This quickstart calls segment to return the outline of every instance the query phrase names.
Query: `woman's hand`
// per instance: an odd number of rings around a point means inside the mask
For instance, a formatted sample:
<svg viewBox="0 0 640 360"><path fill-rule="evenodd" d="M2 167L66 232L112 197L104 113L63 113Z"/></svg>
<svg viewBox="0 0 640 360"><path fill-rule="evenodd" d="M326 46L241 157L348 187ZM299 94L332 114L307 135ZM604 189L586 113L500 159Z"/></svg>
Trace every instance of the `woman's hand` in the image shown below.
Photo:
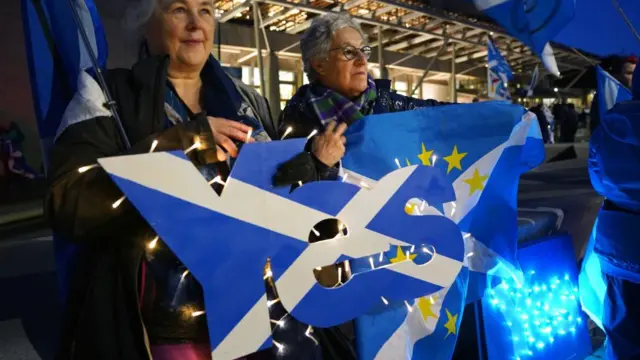
<svg viewBox="0 0 640 360"><path fill-rule="evenodd" d="M336 122L332 121L326 126L323 134L314 138L312 145L312 152L316 157L319 160L326 165L331 167L338 163L344 155L345 151L346 138L343 135L347 128L347 124L343 123L336 126Z"/></svg>
<svg viewBox="0 0 640 360"><path fill-rule="evenodd" d="M227 159L220 147L224 148L232 157L237 157L238 153L238 149L234 142L234 140L245 142L248 137L248 142L253 142L254 140L249 135L253 128L238 122L221 118L211 117L207 117L211 129L218 148L218 159L221 160Z"/></svg>

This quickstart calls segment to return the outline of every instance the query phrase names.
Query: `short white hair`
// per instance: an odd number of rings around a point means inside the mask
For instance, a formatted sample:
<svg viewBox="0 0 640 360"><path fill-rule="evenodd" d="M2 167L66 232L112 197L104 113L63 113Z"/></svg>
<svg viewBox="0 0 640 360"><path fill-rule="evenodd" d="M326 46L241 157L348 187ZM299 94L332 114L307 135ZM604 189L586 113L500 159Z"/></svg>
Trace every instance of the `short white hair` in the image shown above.
<svg viewBox="0 0 640 360"><path fill-rule="evenodd" d="M310 26L301 37L300 44L303 64L303 68L310 82L317 80L318 75L312 65L312 59L327 57L331 46L333 36L338 30L349 27L358 31L366 43L367 39L359 24L352 19L347 13L328 13L321 16L314 18Z"/></svg>

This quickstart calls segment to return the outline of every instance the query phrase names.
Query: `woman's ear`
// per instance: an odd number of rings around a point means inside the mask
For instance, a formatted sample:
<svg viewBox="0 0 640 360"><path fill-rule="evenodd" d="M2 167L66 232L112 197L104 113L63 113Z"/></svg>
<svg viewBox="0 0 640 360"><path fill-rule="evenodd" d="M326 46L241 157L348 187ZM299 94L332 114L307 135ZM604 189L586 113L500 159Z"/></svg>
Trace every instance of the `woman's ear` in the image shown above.
<svg viewBox="0 0 640 360"><path fill-rule="evenodd" d="M320 75L326 75L327 70L326 67L327 62L323 59L317 58L315 58L311 60L311 64L316 73Z"/></svg>

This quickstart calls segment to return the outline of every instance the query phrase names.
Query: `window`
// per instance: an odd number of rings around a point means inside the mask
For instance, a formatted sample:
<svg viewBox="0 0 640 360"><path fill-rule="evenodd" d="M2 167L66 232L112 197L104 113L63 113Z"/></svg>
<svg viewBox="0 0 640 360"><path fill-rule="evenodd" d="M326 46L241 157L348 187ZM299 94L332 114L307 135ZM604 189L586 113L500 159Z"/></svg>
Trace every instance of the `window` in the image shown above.
<svg viewBox="0 0 640 360"><path fill-rule="evenodd" d="M370 73L374 79L380 79L380 68L378 67L373 67L370 69Z"/></svg>
<svg viewBox="0 0 640 360"><path fill-rule="evenodd" d="M278 76L279 74L279 79L280 83L279 87L280 97L280 103L281 109L284 109L288 100L292 98L296 90L295 83L295 73L288 71L284 71L280 70Z"/></svg>
<svg viewBox="0 0 640 360"><path fill-rule="evenodd" d="M394 88L398 94L402 95L407 96L408 88L408 83L403 81L395 81L394 84Z"/></svg>
<svg viewBox="0 0 640 360"><path fill-rule="evenodd" d="M259 71L258 67L253 67L243 66L242 69L242 75L241 80L244 84L252 86L261 96L260 80Z"/></svg>

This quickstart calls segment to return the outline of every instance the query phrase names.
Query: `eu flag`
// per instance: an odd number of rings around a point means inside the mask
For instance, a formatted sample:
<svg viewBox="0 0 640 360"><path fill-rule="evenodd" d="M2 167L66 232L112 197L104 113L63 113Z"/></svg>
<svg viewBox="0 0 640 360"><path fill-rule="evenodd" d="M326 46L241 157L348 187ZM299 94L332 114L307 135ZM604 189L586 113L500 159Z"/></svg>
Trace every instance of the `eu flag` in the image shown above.
<svg viewBox="0 0 640 360"><path fill-rule="evenodd" d="M407 112L370 116L350 127L347 136L347 151L342 163L347 181L371 186L382 177L399 166L418 165L433 167L440 170L455 189L455 201L441 203L409 199L405 211L415 216L439 214L452 220L464 235L465 251L464 266L453 285L421 298L399 303L390 302L358 318L356 322L358 354L361 359L417 359L450 357L454 347L465 303L481 295L486 287L487 275L519 278L515 265L517 229L516 196L519 175L542 162L545 153L536 117L519 106L500 102L480 103L427 108ZM398 246L387 254L384 261L404 260L414 255Z"/></svg>

